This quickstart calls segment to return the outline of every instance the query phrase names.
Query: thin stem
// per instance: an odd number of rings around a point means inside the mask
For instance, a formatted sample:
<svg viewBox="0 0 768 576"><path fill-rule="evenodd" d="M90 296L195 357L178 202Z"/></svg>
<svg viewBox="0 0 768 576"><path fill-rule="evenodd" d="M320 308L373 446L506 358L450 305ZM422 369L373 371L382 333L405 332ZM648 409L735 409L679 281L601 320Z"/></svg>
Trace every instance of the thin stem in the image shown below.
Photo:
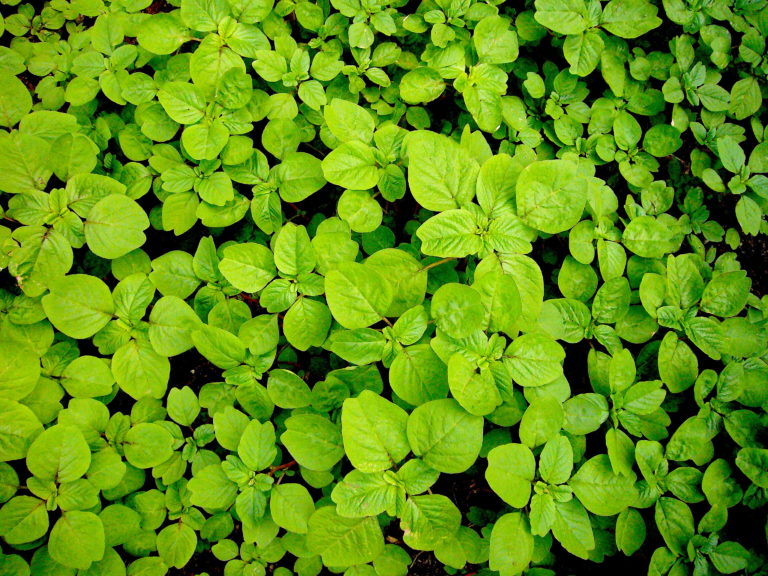
<svg viewBox="0 0 768 576"><path fill-rule="evenodd" d="M448 262L458 260L454 257L447 257L429 264L421 268L419 271L420 272L426 271L441 265Z"/></svg>
<svg viewBox="0 0 768 576"><path fill-rule="evenodd" d="M286 463L276 466L271 467L270 472L267 474L270 476L274 476L275 473L281 470L285 470L291 468L298 463L294 460L293 460Z"/></svg>

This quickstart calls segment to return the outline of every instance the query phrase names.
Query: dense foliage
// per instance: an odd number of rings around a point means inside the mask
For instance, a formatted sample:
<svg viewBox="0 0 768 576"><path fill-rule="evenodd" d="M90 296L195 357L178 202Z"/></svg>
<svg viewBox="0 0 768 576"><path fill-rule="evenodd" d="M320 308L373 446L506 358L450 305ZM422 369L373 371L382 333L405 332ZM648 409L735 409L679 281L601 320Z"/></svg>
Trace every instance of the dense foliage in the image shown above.
<svg viewBox="0 0 768 576"><path fill-rule="evenodd" d="M765 515L768 498L768 299L762 295L768 189L768 132L761 119L766 91L767 0L278 0L54 0L24 4L2 0L4 21L0 51L0 461L0 576L162 576L167 574L396 576L434 574L563 576L605 563L614 573L663 575L768 574Z"/></svg>

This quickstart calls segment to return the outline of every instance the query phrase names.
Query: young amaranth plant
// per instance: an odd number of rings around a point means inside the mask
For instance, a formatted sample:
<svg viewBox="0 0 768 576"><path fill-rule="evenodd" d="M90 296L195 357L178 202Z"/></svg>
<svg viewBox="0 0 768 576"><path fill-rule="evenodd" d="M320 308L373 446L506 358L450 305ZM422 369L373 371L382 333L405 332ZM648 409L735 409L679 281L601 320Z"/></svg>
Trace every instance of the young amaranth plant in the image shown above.
<svg viewBox="0 0 768 576"><path fill-rule="evenodd" d="M228 576L552 575L619 570L657 575L766 574L768 462L765 270L749 254L765 254L768 154L764 121L766 2L663 0L420 1L340 0L52 0L42 3L0 2L0 574L18 576L221 574Z"/></svg>

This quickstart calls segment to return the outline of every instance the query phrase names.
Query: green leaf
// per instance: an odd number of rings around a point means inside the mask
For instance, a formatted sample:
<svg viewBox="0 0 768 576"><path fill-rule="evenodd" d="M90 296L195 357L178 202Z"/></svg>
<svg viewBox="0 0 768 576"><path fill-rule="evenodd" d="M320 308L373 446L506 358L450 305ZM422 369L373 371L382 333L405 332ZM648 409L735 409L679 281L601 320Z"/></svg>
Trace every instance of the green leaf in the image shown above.
<svg viewBox="0 0 768 576"><path fill-rule="evenodd" d="M637 496L637 490L635 486L635 475L621 476L613 473L609 458L606 453L589 459L576 473L568 483L573 490L575 495L588 511L599 516L611 516L617 514L634 503Z"/></svg>
<svg viewBox="0 0 768 576"><path fill-rule="evenodd" d="M0 397L12 400L21 400L30 394L37 386L41 371L40 360L35 353L12 341L4 345L9 359L13 357L14 361L8 361L0 364Z"/></svg>
<svg viewBox="0 0 768 576"><path fill-rule="evenodd" d="M32 410L25 405L4 397L0 397L0 445L0 463L24 458L30 445L43 430L42 424Z"/></svg>
<svg viewBox="0 0 768 576"><path fill-rule="evenodd" d="M539 462L539 470L542 480L550 484L560 484L564 483L571 477L574 461L574 455L571 443L565 436L558 435L547 441L540 455Z"/></svg>
<svg viewBox="0 0 768 576"><path fill-rule="evenodd" d="M761 209L757 202L748 196L741 196L736 206L736 213L737 219L741 228L745 233L753 236L758 234L762 225L763 217Z"/></svg>
<svg viewBox="0 0 768 576"><path fill-rule="evenodd" d="M452 355L448 364L448 381L452 396L456 399L463 408L473 415L484 416L494 411L502 402L502 398L492 374L490 370L481 370L479 375L476 371L476 366L469 361L465 356L459 352Z"/></svg>
<svg viewBox="0 0 768 576"><path fill-rule="evenodd" d="M516 32L510 29L508 20L500 16L487 16L480 21L475 28L473 35L473 42L481 63L494 64L506 64L516 60L519 52L518 38Z"/></svg>
<svg viewBox="0 0 768 576"><path fill-rule="evenodd" d="M538 23L560 34L578 34L587 29L588 13L587 7L582 0L536 0L535 5L536 9L535 14L535 18Z"/></svg>
<svg viewBox="0 0 768 576"><path fill-rule="evenodd" d="M445 82L438 71L428 66L421 66L409 71L400 79L399 86L400 96L403 101L408 104L421 104L431 102L439 98L445 89Z"/></svg>
<svg viewBox="0 0 768 576"><path fill-rule="evenodd" d="M179 124L193 124L199 121L205 116L206 102L203 92L195 85L188 82L174 82L165 83L157 93L158 100L170 118Z"/></svg>
<svg viewBox="0 0 768 576"><path fill-rule="evenodd" d="M758 82L756 78L749 76L736 81L731 90L728 113L732 115L738 120L743 120L753 115L758 112L762 104L762 98Z"/></svg>
<svg viewBox="0 0 768 576"><path fill-rule="evenodd" d="M506 350L504 362L514 380L522 386L527 387L539 386L550 383L563 374L562 363L565 358L565 352L559 344L548 337L536 334L524 334L514 340Z"/></svg>
<svg viewBox="0 0 768 576"><path fill-rule="evenodd" d="M249 419L247 415L232 406L228 406L216 412L213 417L213 424L217 442L225 449L233 452L238 450L243 434L249 423Z"/></svg>
<svg viewBox="0 0 768 576"><path fill-rule="evenodd" d="M80 339L89 338L104 327L112 318L114 307L112 296L107 285L96 277L83 274L73 274L56 280L50 287L50 293L42 297L42 304L47 317L56 328L70 337Z"/></svg>
<svg viewBox="0 0 768 576"><path fill-rule="evenodd" d="M366 109L346 100L335 98L324 108L323 115L329 130L341 142L356 140L368 144L372 139L375 126L374 119Z"/></svg>
<svg viewBox="0 0 768 576"><path fill-rule="evenodd" d="M50 149L49 143L38 137L16 132L10 135L3 131L0 135L0 190L13 194L20 193L30 190L37 190L44 189L52 173L52 169L48 160Z"/></svg>
<svg viewBox="0 0 768 576"><path fill-rule="evenodd" d="M162 356L174 356L185 352L194 346L191 334L200 327L201 323L200 319L190 306L185 303L182 299L175 296L162 296L154 305L150 314L148 334L153 349Z"/></svg>
<svg viewBox="0 0 768 576"><path fill-rule="evenodd" d="M337 505L337 512L342 516L352 518L360 518L368 516L375 516L385 512L395 515L403 507L405 496L404 488L396 483L395 479L388 474L374 473L367 474L354 470L345 476L343 480L335 486L331 495L333 500Z"/></svg>
<svg viewBox="0 0 768 576"><path fill-rule="evenodd" d="M679 340L675 332L670 331L665 336L659 349L658 361L659 375L671 393L680 393L692 386L699 374L697 358L686 343Z"/></svg>
<svg viewBox="0 0 768 576"><path fill-rule="evenodd" d="M81 356L68 365L61 376L61 384L70 395L76 398L90 398L110 395L115 381L109 366L103 359L91 356Z"/></svg>
<svg viewBox="0 0 768 576"><path fill-rule="evenodd" d="M373 148L357 140L352 140L343 144L329 153L322 162L323 175L328 182L346 188L357 190L367 190L376 186L380 177L380 171L373 152Z"/></svg>
<svg viewBox="0 0 768 576"><path fill-rule="evenodd" d="M283 323L283 331L286 338L291 345L301 351L305 351L312 346L321 346L325 340L332 321L331 313L327 306L321 302L306 298L299 298L291 307L286 314Z"/></svg>
<svg viewBox="0 0 768 576"><path fill-rule="evenodd" d="M253 24L264 21L270 14L274 5L274 0L229 0L230 9L234 18L240 22L246 24Z"/></svg>
<svg viewBox="0 0 768 576"><path fill-rule="evenodd" d="M459 529L461 521L461 514L457 507L446 496L437 494L417 496L408 499L402 518L400 526L403 531L403 541L415 550L433 550L446 540L454 536Z"/></svg>
<svg viewBox="0 0 768 576"><path fill-rule="evenodd" d="M396 357L389 370L389 382L395 394L409 404L417 406L433 400L438 400L447 397L449 390L446 365L439 358L428 344L416 344L402 349Z"/></svg>
<svg viewBox="0 0 768 576"><path fill-rule="evenodd" d="M311 402L311 391L307 383L294 373L290 371L281 369L270 370L267 388L268 392L272 401L279 407L288 409L301 408L308 406Z"/></svg>
<svg viewBox="0 0 768 576"><path fill-rule="evenodd" d="M453 338L465 338L484 328L486 315L481 295L472 287L456 283L448 283L441 286L435 293L432 299L431 314L438 328Z"/></svg>
<svg viewBox="0 0 768 576"><path fill-rule="evenodd" d="M210 464L199 471L188 481L188 488L191 493L190 501L193 505L212 510L225 510L233 504L238 493L238 486L230 481L224 472L220 464Z"/></svg>
<svg viewBox="0 0 768 576"><path fill-rule="evenodd" d="M269 467L277 456L276 439L274 427L271 422L260 423L258 420L251 420L243 431L237 446L237 452L245 465L252 471L260 471Z"/></svg>
<svg viewBox="0 0 768 576"><path fill-rule="evenodd" d="M462 258L476 253L481 250L483 244L477 223L472 213L466 210L455 209L442 212L430 218L420 226L416 233L422 243L421 248L422 253L433 256L444 257L455 257Z"/></svg>
<svg viewBox="0 0 768 576"><path fill-rule="evenodd" d="M491 489L509 505L516 508L524 508L528 503L532 488L536 466L534 456L529 447L522 444L507 444L493 448L488 454L488 466L484 475Z"/></svg>
<svg viewBox="0 0 768 576"><path fill-rule="evenodd" d="M595 548L595 540L589 516L584 508L578 500L572 499L565 502L555 502L556 514L552 529L553 535L563 546L569 552L583 559L587 559L590 551Z"/></svg>
<svg viewBox="0 0 768 576"><path fill-rule="evenodd" d="M181 522L178 522L174 524L166 527L160 531L157 537L157 549L159 555L167 565L179 569L185 566L191 559L194 553L198 541L196 532L189 526Z"/></svg>
<svg viewBox="0 0 768 576"><path fill-rule="evenodd" d="M366 268L376 270L392 288L392 300L385 315L389 317L399 317L413 307L421 304L424 300L427 288L428 274L424 267L419 261L406 251L394 248L386 248L376 252L365 261Z"/></svg>
<svg viewBox="0 0 768 576"><path fill-rule="evenodd" d="M202 32L213 32L217 30L218 25L225 17L229 15L229 8L227 0L183 0L181 11L181 17L186 25L194 30Z"/></svg>
<svg viewBox="0 0 768 576"><path fill-rule="evenodd" d="M278 270L284 274L295 276L312 272L316 263L315 251L310 242L309 236L305 227L296 225L289 222L285 224L275 236L274 245L274 259Z"/></svg>
<svg viewBox="0 0 768 576"><path fill-rule="evenodd" d="M602 26L609 32L617 36L630 39L638 37L661 25L662 21L656 16L658 8L646 0L612 0L604 7L601 22Z"/></svg>
<svg viewBox="0 0 768 576"><path fill-rule="evenodd" d="M739 314L746 304L752 284L745 271L740 270L723 272L714 276L704 289L700 306L703 311L725 318Z"/></svg>
<svg viewBox="0 0 768 576"><path fill-rule="evenodd" d="M678 245L673 230L651 216L639 216L631 221L624 230L622 242L626 248L635 254L644 258L662 258L665 254L675 251Z"/></svg>
<svg viewBox="0 0 768 576"><path fill-rule="evenodd" d="M162 55L171 54L180 48L190 37L189 31L182 21L178 13L159 13L143 21L137 32L137 41L141 47L155 54ZM167 83L162 89L167 90Z"/></svg>
<svg viewBox="0 0 768 576"><path fill-rule="evenodd" d="M746 156L740 145L733 139L729 137L721 137L717 139L717 153L725 169L732 173L737 174L740 172L746 161Z"/></svg>
<svg viewBox="0 0 768 576"><path fill-rule="evenodd" d="M682 141L680 137L680 131L673 126L666 124L657 124L649 129L645 134L643 138L643 149L655 157L664 157L675 153L682 145Z"/></svg>
<svg viewBox="0 0 768 576"><path fill-rule="evenodd" d="M150 468L160 465L172 456L175 440L167 428L155 423L139 423L134 426L126 433L123 446L126 459L131 465L143 469Z"/></svg>
<svg viewBox="0 0 768 576"><path fill-rule="evenodd" d="M578 35L569 35L564 42L563 49L564 55L570 65L570 73L580 76L586 76L593 72L600 61L600 57L604 48L604 42L599 32L592 30L586 32Z"/></svg>
<svg viewBox="0 0 768 576"><path fill-rule="evenodd" d="M27 466L32 474L42 479L63 483L75 481L86 473L91 463L91 452L80 429L74 426L60 424L50 427L37 437L31 445L27 454Z"/></svg>
<svg viewBox="0 0 768 576"><path fill-rule="evenodd" d="M266 247L260 244L247 242L225 247L223 251L223 257L219 264L219 269L229 283L239 290L251 293L257 292L266 286L274 277L276 273L276 268L272 252Z"/></svg>
<svg viewBox="0 0 768 576"><path fill-rule="evenodd" d="M365 390L356 398L351 398L344 401L341 420L345 454L355 468L368 473L387 470L404 459L411 450L406 432L408 414L402 409L369 390Z"/></svg>
<svg viewBox="0 0 768 576"><path fill-rule="evenodd" d="M276 524L285 530L299 534L307 534L309 528L308 523L315 510L315 504L308 490L301 484L285 483L274 486L271 491L270 506L271 515Z"/></svg>
<svg viewBox="0 0 768 576"><path fill-rule="evenodd" d="M201 123L186 127L182 133L181 142L189 155L196 160L213 160L217 158L227 143L230 133L222 120L217 119L212 121L203 120Z"/></svg>
<svg viewBox="0 0 768 576"><path fill-rule="evenodd" d="M529 164L520 174L517 184L517 207L518 215L529 227L551 234L562 232L570 229L579 222L587 201L587 181L580 173L575 164L565 160L545 160Z"/></svg>
<svg viewBox="0 0 768 576"><path fill-rule="evenodd" d="M596 431L609 416L609 412L608 403L605 397L600 394L588 393L576 395L565 402L564 406L565 414L565 422L563 427L569 434L584 435Z"/></svg>
<svg viewBox="0 0 768 576"><path fill-rule="evenodd" d="M105 531L101 519L92 512L80 511L71 511L63 514L53 527L49 536L48 551L52 559L65 566L82 570L88 569L92 563L101 560L105 551Z"/></svg>
<svg viewBox="0 0 768 576"><path fill-rule="evenodd" d="M330 470L344 455L342 435L338 427L329 420L321 416L312 414L300 414L292 416L286 420L286 430L281 436L281 440L296 461L302 466L314 471L323 471Z"/></svg>
<svg viewBox="0 0 768 576"><path fill-rule="evenodd" d="M408 174L409 188L415 200L424 208L435 211L442 211L460 207L470 202L474 196L479 167L476 161L462 152L458 143L448 137L431 132L419 130L407 133L406 144L409 165Z"/></svg>
<svg viewBox="0 0 768 576"><path fill-rule="evenodd" d="M284 155L281 163L276 167L279 183L279 190L280 198L287 202L301 202L322 188L326 182L323 172L321 161L312 155L302 152L291 152Z"/></svg>
<svg viewBox="0 0 768 576"><path fill-rule="evenodd" d="M90 211L84 225L85 236L89 247L95 254L104 258L113 259L121 257L144 244L146 237L143 231L149 227L149 220L143 209L132 199L123 195L109 195L97 202Z"/></svg>
<svg viewBox="0 0 768 576"><path fill-rule="evenodd" d="M449 399L430 401L415 408L408 418L407 429L408 440L415 455L420 456L426 464L441 472L458 473L466 471L476 460L482 444L483 418L469 414L454 400Z"/></svg>
<svg viewBox="0 0 768 576"><path fill-rule="evenodd" d="M631 556L640 549L645 540L646 534L646 526L642 516L639 511L632 508L628 508L619 514L616 523L616 528L615 537L617 549L626 555Z"/></svg>
<svg viewBox="0 0 768 576"><path fill-rule="evenodd" d="M347 566L367 563L375 560L384 548L384 539L378 521L374 517L350 519L339 516L335 508L326 506L319 509L310 517L308 524L307 545L310 552L321 555L323 562L326 566Z"/></svg>
<svg viewBox="0 0 768 576"><path fill-rule="evenodd" d="M353 330L340 330L333 333L327 341L327 346L332 352L348 362L359 365L369 364L381 360L387 343L386 339L382 333L372 329L365 328Z"/></svg>
<svg viewBox="0 0 768 576"><path fill-rule="evenodd" d="M719 544L714 551L709 554L709 558L715 568L720 572L724 574L732 574L737 572L746 568L752 558L752 554L739 543L731 541L727 541Z"/></svg>
<svg viewBox="0 0 768 576"><path fill-rule="evenodd" d="M662 497L657 501L655 508L655 519L656 525L668 548L678 555L684 554L689 541L695 534L694 517L688 505L674 498Z"/></svg>
<svg viewBox="0 0 768 576"><path fill-rule="evenodd" d="M344 327L350 329L364 328L381 320L390 305L393 296L388 284L379 273L359 263L353 262L344 262L326 274L326 296L329 308L335 319Z"/></svg>
<svg viewBox="0 0 768 576"><path fill-rule="evenodd" d="M517 512L504 515L494 524L490 539L490 553L489 564L491 569L498 571L503 576L513 576L525 570L532 561L534 553L534 541L526 515Z"/></svg>
<svg viewBox="0 0 768 576"><path fill-rule="evenodd" d="M82 134L64 134L53 143L53 147L58 153L52 159L52 167L56 176L63 182L80 173L90 173L97 165L98 146L89 138Z"/></svg>
<svg viewBox="0 0 768 576"><path fill-rule="evenodd" d="M635 459L634 458L635 447L633 442L626 433L619 429L615 428L610 428L606 433L606 445L607 451L614 473L623 475L627 475L631 474Z"/></svg>
<svg viewBox="0 0 768 576"><path fill-rule="evenodd" d="M167 404L168 414L174 421L183 426L191 426L194 421L200 413L200 405L198 399L191 387L186 386L180 389L178 388L173 388L169 391Z"/></svg>
<svg viewBox="0 0 768 576"><path fill-rule="evenodd" d="M11 128L14 126L28 114L32 108L32 98L29 91L23 83L16 77L3 72L0 75L0 126Z"/></svg>
<svg viewBox="0 0 768 576"><path fill-rule="evenodd" d="M735 463L740 470L756 485L762 488L768 487L768 449L747 447L749 448L743 448L738 452Z"/></svg>
<svg viewBox="0 0 768 576"><path fill-rule="evenodd" d="M521 441L529 447L534 448L547 442L558 434L564 422L565 416L561 402L553 396L545 394L533 400L525 411L520 425L519 432Z"/></svg>
<svg viewBox="0 0 768 576"><path fill-rule="evenodd" d="M48 532L49 524L49 519L45 501L29 496L16 496L2 506L0 510L0 535L8 545L13 546L32 542L42 537Z"/></svg>
<svg viewBox="0 0 768 576"><path fill-rule="evenodd" d="M374 199L368 191L360 190L346 190L338 200L337 211L342 220L348 223L353 232L366 233L370 233L376 230L382 222L383 212L381 207L377 200Z"/></svg>
<svg viewBox="0 0 768 576"><path fill-rule="evenodd" d="M705 449L706 445L711 438L707 424L704 418L698 417L690 417L679 425L667 444L666 451L666 457L672 460L681 461L695 458Z"/></svg>
<svg viewBox="0 0 768 576"><path fill-rule="evenodd" d="M115 379L121 389L133 398L138 400L145 396L160 398L164 396L170 376L170 363L167 358L156 353L148 341L143 340L133 340L118 349L113 356L112 369Z"/></svg>

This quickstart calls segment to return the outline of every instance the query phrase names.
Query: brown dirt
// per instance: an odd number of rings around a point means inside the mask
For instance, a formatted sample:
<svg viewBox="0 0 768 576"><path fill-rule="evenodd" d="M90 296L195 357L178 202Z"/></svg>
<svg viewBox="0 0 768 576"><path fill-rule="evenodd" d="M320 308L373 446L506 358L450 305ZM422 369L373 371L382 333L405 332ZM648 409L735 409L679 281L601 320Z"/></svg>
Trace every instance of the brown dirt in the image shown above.
<svg viewBox="0 0 768 576"><path fill-rule="evenodd" d="M768 254L768 239L765 235L751 236L743 235L741 244L736 251L740 263L752 281L752 292L761 297L768 293L768 269L766 266L766 254Z"/></svg>

